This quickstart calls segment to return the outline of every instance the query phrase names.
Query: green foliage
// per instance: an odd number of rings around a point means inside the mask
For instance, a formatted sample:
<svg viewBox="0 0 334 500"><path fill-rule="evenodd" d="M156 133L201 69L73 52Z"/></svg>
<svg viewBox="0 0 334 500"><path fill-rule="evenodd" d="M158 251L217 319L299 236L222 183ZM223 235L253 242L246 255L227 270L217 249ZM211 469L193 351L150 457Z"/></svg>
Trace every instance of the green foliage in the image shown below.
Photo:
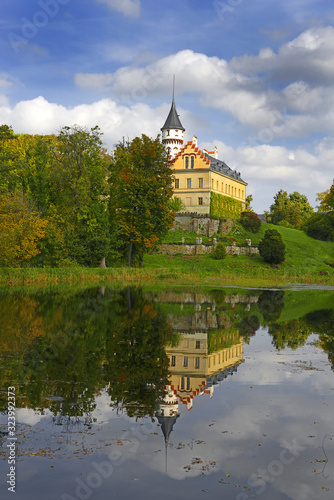
<svg viewBox="0 0 334 500"><path fill-rule="evenodd" d="M308 219L303 228L308 236L318 240L325 241L333 241L334 237L334 212L326 212L324 213L317 213L313 215Z"/></svg>
<svg viewBox="0 0 334 500"><path fill-rule="evenodd" d="M213 256L211 257L218 260L223 259L226 257L226 249L224 244L220 242L215 246L215 247L211 255Z"/></svg>
<svg viewBox="0 0 334 500"><path fill-rule="evenodd" d="M248 231L250 231L253 233L258 233L260 229L262 224L260 220L254 212L250 211L245 211L241 213L240 222L244 228Z"/></svg>
<svg viewBox="0 0 334 500"><path fill-rule="evenodd" d="M216 218L214 217L221 218L239 218L243 208L242 202L234 199L228 196L225 196L215 192L211 192L210 203L210 213L211 217Z"/></svg>
<svg viewBox="0 0 334 500"><path fill-rule="evenodd" d="M285 245L282 238L281 234L277 230L273 229L269 229L265 231L265 234L259 245L259 250L260 254L267 263L274 264L279 264L283 262L285 257Z"/></svg>
<svg viewBox="0 0 334 500"><path fill-rule="evenodd" d="M107 209L108 182L107 178L110 159L103 147L98 126L88 130L77 127L64 127L57 136L34 136L25 134L15 135L9 127L3 125L0 129L0 190L8 195L17 192L23 193L29 205L42 216L47 223L45 234L38 242L38 254L30 258L30 264L36 266L56 266L68 259L81 265L94 266L109 252L109 219Z"/></svg>
<svg viewBox="0 0 334 500"><path fill-rule="evenodd" d="M171 227L175 216L168 206L172 193L172 175L166 151L158 136L154 141L144 134L141 138L137 137L128 145L120 144L115 151L114 160L111 166L110 188L110 217L117 225L123 252L127 247L127 262L130 267L134 254L138 255L140 263L142 261L144 252L152 250Z"/></svg>
<svg viewBox="0 0 334 500"><path fill-rule="evenodd" d="M174 212L181 212L185 209L185 205L181 199L181 198L174 196L169 200L168 205L169 209L173 211Z"/></svg>
<svg viewBox="0 0 334 500"><path fill-rule="evenodd" d="M320 201L319 210L319 211L324 212L329 212L334 211L334 181L328 190L317 194L317 201Z"/></svg>
<svg viewBox="0 0 334 500"><path fill-rule="evenodd" d="M274 196L274 202L271 206L268 215L268 220L274 224L277 225L284 221L296 229L299 229L311 215L313 213L313 209L309 203L306 196L296 192L289 194L285 191L281 190Z"/></svg>
<svg viewBox="0 0 334 500"><path fill-rule="evenodd" d="M246 211L253 211L252 207L251 206L252 200L253 202L253 197L252 195L248 195L246 198Z"/></svg>

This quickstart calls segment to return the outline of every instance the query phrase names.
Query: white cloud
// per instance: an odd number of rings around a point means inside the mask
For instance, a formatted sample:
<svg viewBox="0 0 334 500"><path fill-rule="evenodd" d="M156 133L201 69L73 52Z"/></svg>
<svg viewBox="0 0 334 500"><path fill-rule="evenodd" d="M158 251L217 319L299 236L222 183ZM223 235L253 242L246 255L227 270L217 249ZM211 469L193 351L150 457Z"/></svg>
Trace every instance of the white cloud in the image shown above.
<svg viewBox="0 0 334 500"><path fill-rule="evenodd" d="M139 17L141 9L140 0L95 0L99 3L105 4L112 9L116 10L122 13L126 16L133 17Z"/></svg>
<svg viewBox="0 0 334 500"><path fill-rule="evenodd" d="M313 133L334 134L333 108L334 104L334 89L332 84L334 75L334 57L332 49L334 42L334 27L309 29L287 44L283 44L276 54L269 48L263 48L257 56L244 56L235 58L230 62L190 50L182 50L143 67L131 65L121 67L112 74L108 73L96 76L80 74L80 78L76 78L76 83L82 86L84 82L90 81L89 86L110 91L110 95L124 104L130 105L137 102L143 102L152 97L161 96L171 93L172 75L176 74L176 94L198 94L197 104L205 108L210 108L232 117L258 135L260 142L264 143L287 137L306 137Z"/></svg>

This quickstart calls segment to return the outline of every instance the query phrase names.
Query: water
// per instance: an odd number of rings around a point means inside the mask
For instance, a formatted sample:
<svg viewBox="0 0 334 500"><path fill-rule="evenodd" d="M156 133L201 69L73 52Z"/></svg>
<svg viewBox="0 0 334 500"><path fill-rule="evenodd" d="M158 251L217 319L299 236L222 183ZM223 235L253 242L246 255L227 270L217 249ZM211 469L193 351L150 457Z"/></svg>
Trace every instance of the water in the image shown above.
<svg viewBox="0 0 334 500"><path fill-rule="evenodd" d="M41 291L17 290L0 292L0 399L3 410L0 415L0 498L12 498L14 488L16 500L48 499L53 500L158 498L246 500L256 498L275 500L303 500L332 499L334 484L334 433L333 429L334 389L334 296L332 290L247 290L208 288L202 291L95 288L87 289L52 288ZM15 400L15 431L7 408Z"/></svg>

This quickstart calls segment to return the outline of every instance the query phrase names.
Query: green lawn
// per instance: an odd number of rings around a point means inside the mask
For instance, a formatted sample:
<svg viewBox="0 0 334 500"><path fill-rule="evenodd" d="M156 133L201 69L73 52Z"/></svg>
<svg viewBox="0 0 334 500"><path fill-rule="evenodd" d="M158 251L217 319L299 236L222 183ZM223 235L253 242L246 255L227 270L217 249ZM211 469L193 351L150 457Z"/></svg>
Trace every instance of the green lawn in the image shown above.
<svg viewBox="0 0 334 500"><path fill-rule="evenodd" d="M267 224L263 224L258 234L247 232L238 223L225 238L225 245L232 238L236 239L238 244L245 244L245 239L251 239L253 244L257 245L263 237L266 229L274 228L280 232L286 246L286 259L280 266L271 266L263 261L260 255L246 256L233 256L229 255L223 260L214 260L210 255L196 256L184 256L178 255L174 257L156 254L146 255L144 259L145 266L152 269L160 269L161 276L173 274L179 277L183 274L191 274L202 277L214 276L228 278L268 278L273 279L277 278L284 279L296 278L305 282L317 282L314 278L324 271L328 272L327 282L334 283L334 269L327 264L334 263L334 243L315 240L309 237L302 231ZM180 231L170 231L164 242L173 243L180 243L182 238L185 237L185 242L194 242L197 235L193 233ZM203 236L203 242L208 242L208 238ZM221 240L223 235L216 235Z"/></svg>

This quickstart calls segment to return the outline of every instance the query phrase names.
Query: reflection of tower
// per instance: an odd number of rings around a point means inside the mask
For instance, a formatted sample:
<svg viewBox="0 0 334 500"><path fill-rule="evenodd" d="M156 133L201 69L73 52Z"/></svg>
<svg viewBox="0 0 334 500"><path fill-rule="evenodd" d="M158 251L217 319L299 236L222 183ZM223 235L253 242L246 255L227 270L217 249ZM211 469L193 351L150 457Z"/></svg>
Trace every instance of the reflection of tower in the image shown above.
<svg viewBox="0 0 334 500"><path fill-rule="evenodd" d="M167 449L168 445L169 437L173 429L174 424L179 416L178 409L178 400L177 396L171 386L167 385L165 388L166 393L163 401L160 406L159 410L156 412L156 416L161 427L165 440L165 461L166 473L167 471Z"/></svg>

